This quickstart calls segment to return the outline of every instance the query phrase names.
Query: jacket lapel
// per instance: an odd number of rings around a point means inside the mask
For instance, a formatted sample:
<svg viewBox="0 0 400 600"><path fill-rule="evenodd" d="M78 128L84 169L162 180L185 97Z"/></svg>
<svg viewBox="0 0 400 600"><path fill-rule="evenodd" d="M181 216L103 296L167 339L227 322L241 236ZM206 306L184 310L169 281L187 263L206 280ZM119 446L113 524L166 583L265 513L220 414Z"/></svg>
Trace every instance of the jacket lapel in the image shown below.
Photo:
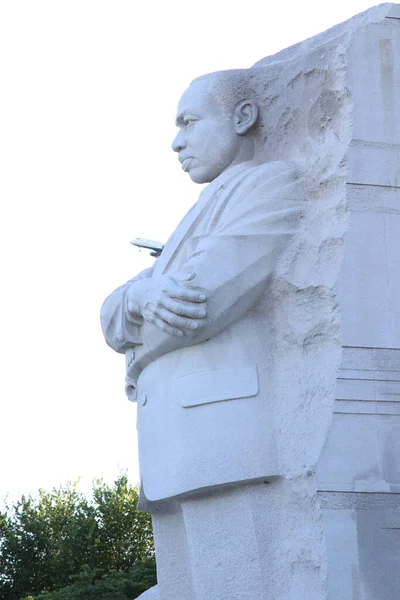
<svg viewBox="0 0 400 600"><path fill-rule="evenodd" d="M179 224L165 246L160 257L156 260L155 272L164 273L176 253L182 245L185 240L190 236L203 212L214 194L213 189L209 190L210 185L202 191L198 200L188 212Z"/></svg>
<svg viewBox="0 0 400 600"><path fill-rule="evenodd" d="M229 169L203 189L197 202L189 211L182 220L168 241L163 250L161 256L157 259L154 271L157 273L164 273L175 255L181 247L186 239L191 236L193 231L212 200L213 204L221 189L225 188L240 173L248 167L248 163L242 163Z"/></svg>

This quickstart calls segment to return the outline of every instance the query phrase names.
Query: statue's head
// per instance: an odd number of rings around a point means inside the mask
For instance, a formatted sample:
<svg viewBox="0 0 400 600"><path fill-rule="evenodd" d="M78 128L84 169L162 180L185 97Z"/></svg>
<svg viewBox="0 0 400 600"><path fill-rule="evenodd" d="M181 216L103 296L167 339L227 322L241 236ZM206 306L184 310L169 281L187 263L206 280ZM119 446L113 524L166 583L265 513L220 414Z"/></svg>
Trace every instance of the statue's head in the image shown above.
<svg viewBox="0 0 400 600"><path fill-rule="evenodd" d="M206 183L211 181L231 166L253 159L257 140L259 110L257 101L249 83L249 69L244 69L212 73L194 80L179 101L176 123L179 131L172 145L173 150L178 153L183 170L188 173L195 183Z"/></svg>

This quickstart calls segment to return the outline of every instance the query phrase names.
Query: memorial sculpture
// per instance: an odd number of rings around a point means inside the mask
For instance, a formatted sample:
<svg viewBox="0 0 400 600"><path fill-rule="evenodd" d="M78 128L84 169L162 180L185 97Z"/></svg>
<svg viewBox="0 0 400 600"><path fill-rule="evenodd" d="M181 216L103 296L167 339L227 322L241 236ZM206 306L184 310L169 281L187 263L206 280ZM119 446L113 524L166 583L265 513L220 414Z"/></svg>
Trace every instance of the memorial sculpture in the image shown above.
<svg viewBox="0 0 400 600"><path fill-rule="evenodd" d="M347 51L355 32L363 25L383 19L390 5L383 5L247 69L217 72L195 79L180 99L176 121L178 132L173 145L183 169L195 183L207 183L197 203L189 210L153 265L113 292L102 305L102 325L107 344L127 357L126 393L138 406L138 430L141 483L140 508L152 514L156 550L158 585L141 597L165 600L322 600L327 598L326 563L322 517L318 501L315 469L331 424L337 371L340 359L339 312L334 287L342 259L343 237L347 227L345 199L346 154L351 138L351 99L346 86Z"/></svg>

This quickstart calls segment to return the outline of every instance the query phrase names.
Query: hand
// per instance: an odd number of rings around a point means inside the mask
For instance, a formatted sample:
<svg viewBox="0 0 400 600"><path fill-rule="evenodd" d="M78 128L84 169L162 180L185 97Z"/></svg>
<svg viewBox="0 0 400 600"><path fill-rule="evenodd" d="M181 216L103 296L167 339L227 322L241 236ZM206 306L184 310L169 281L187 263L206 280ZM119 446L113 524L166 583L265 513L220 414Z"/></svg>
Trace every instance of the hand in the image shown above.
<svg viewBox="0 0 400 600"><path fill-rule="evenodd" d="M128 290L127 306L129 312L139 312L145 320L155 325L161 330L172 335L181 336L196 332L205 323L206 311L206 297L204 293L189 288L185 285L195 278L195 274L179 273L170 274L141 280L132 284Z"/></svg>

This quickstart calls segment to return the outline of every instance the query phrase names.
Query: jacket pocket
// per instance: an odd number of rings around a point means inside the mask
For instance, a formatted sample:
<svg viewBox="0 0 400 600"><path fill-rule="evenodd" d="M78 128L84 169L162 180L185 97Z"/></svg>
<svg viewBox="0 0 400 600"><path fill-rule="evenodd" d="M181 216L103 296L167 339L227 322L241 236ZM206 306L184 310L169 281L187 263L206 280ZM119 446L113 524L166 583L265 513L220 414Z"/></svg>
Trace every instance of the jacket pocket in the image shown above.
<svg viewBox="0 0 400 600"><path fill-rule="evenodd" d="M179 403L184 408L188 408L211 403L227 400L245 398L255 396L259 390L257 369L256 365L240 365L207 370L197 371L178 377L171 389L170 393Z"/></svg>

